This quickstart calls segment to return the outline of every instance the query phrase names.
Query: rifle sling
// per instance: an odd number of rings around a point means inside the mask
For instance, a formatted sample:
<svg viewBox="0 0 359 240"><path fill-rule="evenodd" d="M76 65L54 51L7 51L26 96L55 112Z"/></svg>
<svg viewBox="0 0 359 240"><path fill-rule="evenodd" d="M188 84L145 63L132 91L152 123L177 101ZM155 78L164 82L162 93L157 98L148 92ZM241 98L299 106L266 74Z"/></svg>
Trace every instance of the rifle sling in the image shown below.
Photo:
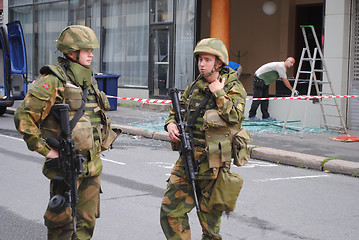
<svg viewBox="0 0 359 240"><path fill-rule="evenodd" d="M85 82L84 81L84 86L82 98L82 102L81 106L77 111L72 119L71 119L70 123L70 127L71 133L79 119L81 118L85 111L84 110L85 105L87 100L87 86Z"/></svg>
<svg viewBox="0 0 359 240"><path fill-rule="evenodd" d="M213 94L211 92L207 92L206 95L206 97L202 100L191 118L190 120L189 118L190 111L187 107L187 119L189 119L187 122L187 126L191 129L194 128L194 124L198 117L200 113L200 112L205 106L211 97L213 97Z"/></svg>

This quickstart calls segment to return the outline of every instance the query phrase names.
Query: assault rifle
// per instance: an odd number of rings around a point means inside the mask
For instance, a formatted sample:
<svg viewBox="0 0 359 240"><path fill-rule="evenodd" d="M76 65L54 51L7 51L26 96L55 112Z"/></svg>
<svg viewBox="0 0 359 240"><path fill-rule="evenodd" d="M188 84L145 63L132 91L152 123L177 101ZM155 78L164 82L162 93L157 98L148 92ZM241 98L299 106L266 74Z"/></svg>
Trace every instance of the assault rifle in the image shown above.
<svg viewBox="0 0 359 240"><path fill-rule="evenodd" d="M181 109L178 94L178 89L174 88L170 88L169 94L171 98L173 109L175 113L175 117L180 134L179 152L182 157L184 164L186 175L188 182L192 185L194 196L195 205L197 211L200 211L199 199L198 199L195 181L196 176L198 172L199 168L198 164L196 162L194 155L194 149L193 145L192 136L186 131L187 123L183 122L181 113Z"/></svg>
<svg viewBox="0 0 359 240"><path fill-rule="evenodd" d="M73 140L71 138L71 131L69 119L69 104L56 104L51 108L60 125L61 129L61 135L59 140L52 137L47 138L47 142L52 148L56 148L59 153L59 158L50 159L45 162L45 166L49 169L65 169L65 177L55 176L53 180L55 184L64 184L65 188L64 193L55 195L50 199L48 207L50 211L57 213L62 213L69 205L72 209L73 231L72 239L77 239L76 222L76 216L77 212L76 207L78 203L78 195L77 180L79 175L83 173L82 164L84 157L80 154L76 154Z"/></svg>

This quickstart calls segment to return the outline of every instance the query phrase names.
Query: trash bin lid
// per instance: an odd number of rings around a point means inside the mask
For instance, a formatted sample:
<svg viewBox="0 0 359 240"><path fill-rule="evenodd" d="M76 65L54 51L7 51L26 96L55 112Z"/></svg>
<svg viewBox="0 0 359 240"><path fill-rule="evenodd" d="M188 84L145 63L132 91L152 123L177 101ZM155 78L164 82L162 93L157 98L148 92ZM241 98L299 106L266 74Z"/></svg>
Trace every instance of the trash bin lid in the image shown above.
<svg viewBox="0 0 359 240"><path fill-rule="evenodd" d="M95 76L95 78L117 78L121 76L120 74L116 74L102 73L96 73Z"/></svg>

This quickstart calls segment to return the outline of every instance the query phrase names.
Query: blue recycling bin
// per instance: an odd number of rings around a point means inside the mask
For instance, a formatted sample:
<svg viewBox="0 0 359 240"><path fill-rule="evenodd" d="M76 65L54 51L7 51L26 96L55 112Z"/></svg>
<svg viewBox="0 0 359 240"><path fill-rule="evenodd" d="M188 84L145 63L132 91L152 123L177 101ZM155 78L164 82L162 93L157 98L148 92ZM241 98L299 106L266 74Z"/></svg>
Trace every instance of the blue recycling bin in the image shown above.
<svg viewBox="0 0 359 240"><path fill-rule="evenodd" d="M95 80L96 78L98 84L99 90L104 91L107 95L115 97L117 97L118 83L118 78L121 76L117 74L113 74L101 73L99 74L95 74ZM117 110L117 98L108 98L110 104L110 108L109 111L113 111Z"/></svg>

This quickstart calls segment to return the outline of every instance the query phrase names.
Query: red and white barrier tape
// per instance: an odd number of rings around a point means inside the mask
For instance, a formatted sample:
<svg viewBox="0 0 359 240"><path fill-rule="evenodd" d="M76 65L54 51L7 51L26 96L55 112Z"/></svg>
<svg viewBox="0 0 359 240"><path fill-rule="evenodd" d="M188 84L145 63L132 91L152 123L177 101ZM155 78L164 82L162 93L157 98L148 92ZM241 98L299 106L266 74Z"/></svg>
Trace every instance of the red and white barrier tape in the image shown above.
<svg viewBox="0 0 359 240"><path fill-rule="evenodd" d="M170 104L171 102L171 100L167 100L153 99L134 98L118 97L107 95L105 95L109 98L115 98L124 100L128 100L142 102L143 104L152 103Z"/></svg>
<svg viewBox="0 0 359 240"><path fill-rule="evenodd" d="M321 99L340 98L352 98L359 97L359 95L324 95L322 96L307 96L287 97L279 97L259 98L253 98L247 97L246 100L282 100L301 99L305 100L310 99ZM171 100L150 99L136 98L117 97L108 95L107 95L108 98L115 98L124 100L128 100L142 102L142 104L153 103L167 104L171 104Z"/></svg>
<svg viewBox="0 0 359 240"><path fill-rule="evenodd" d="M359 97L359 95L324 95L322 96L305 96L287 97L279 97L261 98L246 98L246 100L282 100L299 99L306 99L304 100L311 99L322 99L339 98L350 98Z"/></svg>

